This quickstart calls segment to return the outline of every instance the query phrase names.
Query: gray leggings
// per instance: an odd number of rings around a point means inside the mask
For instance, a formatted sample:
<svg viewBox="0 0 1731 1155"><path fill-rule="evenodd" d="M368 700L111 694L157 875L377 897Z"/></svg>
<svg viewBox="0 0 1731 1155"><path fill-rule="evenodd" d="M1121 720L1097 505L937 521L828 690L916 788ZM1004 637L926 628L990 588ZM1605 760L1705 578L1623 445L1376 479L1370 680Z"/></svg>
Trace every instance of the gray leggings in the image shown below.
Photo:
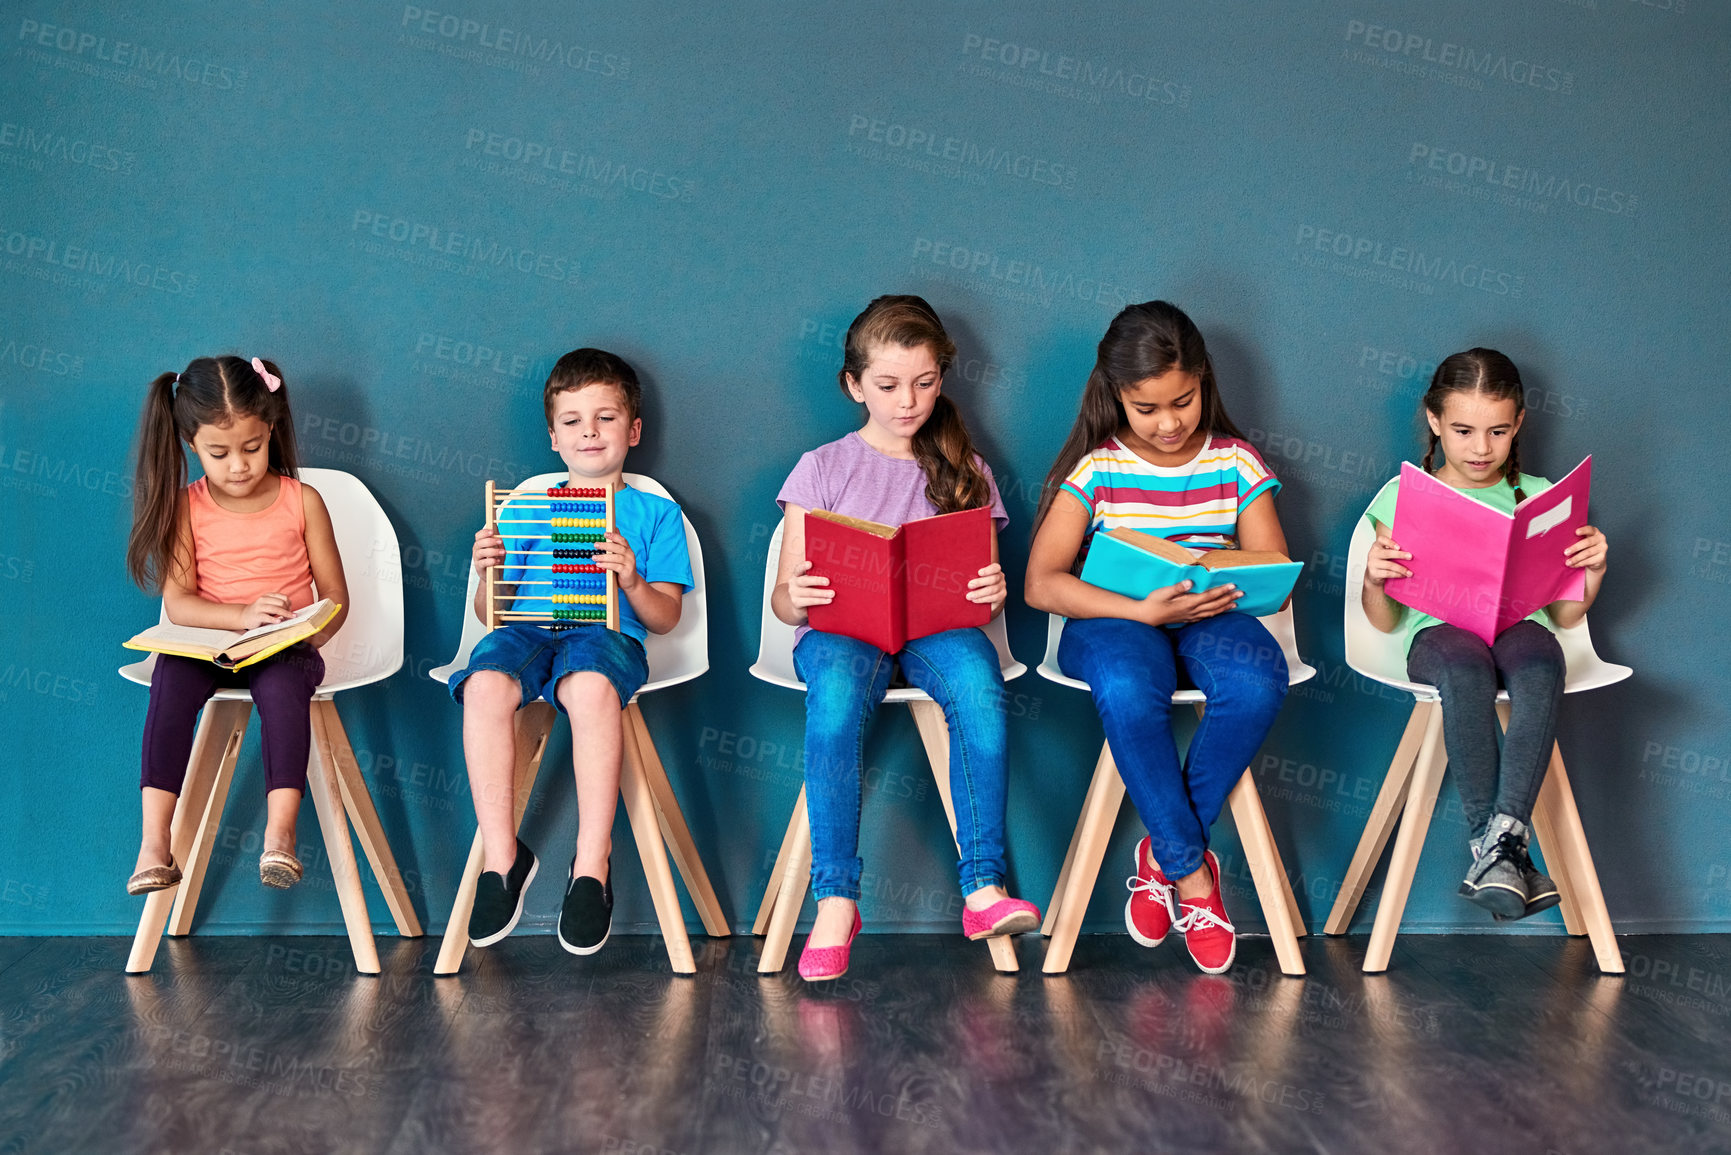
<svg viewBox="0 0 1731 1155"><path fill-rule="evenodd" d="M1437 687L1441 693L1444 731L1449 763L1474 839L1481 836L1493 814L1507 814L1527 825L1549 761L1564 682L1565 664L1559 643L1549 630L1533 621L1522 621L1507 629L1489 647L1474 633L1443 623L1416 633L1407 658L1408 677ZM1499 681L1509 691L1511 714L1499 757L1495 699Z"/></svg>

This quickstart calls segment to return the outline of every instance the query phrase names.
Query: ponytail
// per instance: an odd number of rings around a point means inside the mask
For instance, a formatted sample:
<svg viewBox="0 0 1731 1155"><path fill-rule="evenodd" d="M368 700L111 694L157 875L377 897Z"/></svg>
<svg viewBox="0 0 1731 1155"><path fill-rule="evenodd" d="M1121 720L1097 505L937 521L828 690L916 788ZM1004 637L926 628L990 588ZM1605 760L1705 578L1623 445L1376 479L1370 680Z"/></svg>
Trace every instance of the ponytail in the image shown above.
<svg viewBox="0 0 1731 1155"><path fill-rule="evenodd" d="M133 492L133 524L127 548L128 575L139 587L160 589L169 571L178 534L179 493L187 485L187 465L176 426L174 388L178 375L167 371L151 381L137 437L137 460Z"/></svg>
<svg viewBox="0 0 1731 1155"><path fill-rule="evenodd" d="M929 417L913 437L912 447L916 458L927 476L926 496L940 514L991 505L991 486L981 466L958 408L949 398L940 394Z"/></svg>
<svg viewBox="0 0 1731 1155"><path fill-rule="evenodd" d="M266 389L258 399L259 405L248 414L258 417L272 426L269 455L270 469L282 476L298 478L298 449L288 395L288 387L280 369L274 361L260 358L264 367L278 382L278 389L274 391ZM240 359L222 358L224 362ZM249 371L252 365L243 363Z"/></svg>

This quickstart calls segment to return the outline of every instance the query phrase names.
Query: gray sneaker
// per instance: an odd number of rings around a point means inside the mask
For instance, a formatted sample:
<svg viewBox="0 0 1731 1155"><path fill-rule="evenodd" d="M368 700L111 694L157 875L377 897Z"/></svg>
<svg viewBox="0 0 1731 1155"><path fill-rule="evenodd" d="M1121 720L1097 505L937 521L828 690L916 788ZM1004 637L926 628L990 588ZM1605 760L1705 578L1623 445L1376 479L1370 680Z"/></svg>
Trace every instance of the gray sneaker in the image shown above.
<svg viewBox="0 0 1731 1155"><path fill-rule="evenodd" d="M1475 859L1459 889L1460 894L1500 918L1512 919L1526 916L1529 894L1522 870L1522 862L1531 870L1530 860L1526 856L1527 830L1526 825L1506 814L1497 814L1492 817L1483 836L1469 845Z"/></svg>
<svg viewBox="0 0 1731 1155"><path fill-rule="evenodd" d="M1558 905L1560 901L1560 895L1553 880L1535 867L1527 851L1523 848L1517 862L1528 896L1524 911L1514 918L1523 918ZM1498 921L1509 921L1505 916L1499 914L1492 916Z"/></svg>

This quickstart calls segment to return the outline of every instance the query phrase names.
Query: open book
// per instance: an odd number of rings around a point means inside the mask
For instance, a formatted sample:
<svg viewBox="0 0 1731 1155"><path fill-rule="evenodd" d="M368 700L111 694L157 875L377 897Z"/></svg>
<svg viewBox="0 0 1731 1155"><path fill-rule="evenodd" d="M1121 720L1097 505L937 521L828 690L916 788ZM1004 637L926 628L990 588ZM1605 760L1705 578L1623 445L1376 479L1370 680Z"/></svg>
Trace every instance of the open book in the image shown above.
<svg viewBox="0 0 1731 1155"><path fill-rule="evenodd" d="M328 599L320 599L281 622L268 623L244 632L182 626L161 622L122 644L127 648L206 660L228 669L239 669L263 660L298 642L317 634L342 607Z"/></svg>
<svg viewBox="0 0 1731 1155"><path fill-rule="evenodd" d="M808 622L813 629L856 638L891 654L900 651L907 641L951 629L984 626L991 618L991 605L967 600L968 583L992 562L992 519L987 507L913 520L897 527L818 510L811 511L804 520L806 557L812 564L811 574L828 578L837 595L830 604L809 606Z"/></svg>
<svg viewBox="0 0 1731 1155"><path fill-rule="evenodd" d="M1585 570L1566 566L1564 550L1578 540L1576 529L1586 524L1591 472L1590 456L1558 483L1516 505L1512 513L1505 513L1464 494L1409 463L1403 463L1391 536L1411 558L1404 563L1414 576L1385 581L1384 591L1395 601L1473 633L1489 644L1504 630L1557 599L1581 600L1585 592Z"/></svg>
<svg viewBox="0 0 1731 1155"><path fill-rule="evenodd" d="M1140 530L1122 528L1095 533L1080 576L1085 582L1137 600L1148 596L1152 591L1188 580L1193 583L1190 592L1197 593L1230 583L1245 592L1235 609L1259 617L1277 612L1290 595L1303 564L1275 551L1249 551L1234 549L1194 550Z"/></svg>

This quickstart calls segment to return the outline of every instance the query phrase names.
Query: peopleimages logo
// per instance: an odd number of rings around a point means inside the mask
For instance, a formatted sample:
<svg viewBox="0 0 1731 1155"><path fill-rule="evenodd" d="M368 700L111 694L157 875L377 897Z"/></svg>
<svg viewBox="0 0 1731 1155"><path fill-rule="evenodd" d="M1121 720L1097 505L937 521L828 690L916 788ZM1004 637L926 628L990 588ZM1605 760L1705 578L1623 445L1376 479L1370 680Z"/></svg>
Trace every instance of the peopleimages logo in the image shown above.
<svg viewBox="0 0 1731 1155"><path fill-rule="evenodd" d="M856 113L850 116L848 135L850 141L895 152L906 152L980 173L989 173L1067 189L1076 187L1078 171L1072 166L1016 149L985 145L970 139L944 134L930 127L874 118Z"/></svg>
<svg viewBox="0 0 1731 1155"><path fill-rule="evenodd" d="M1446 174L1470 184L1483 184L1552 203L1564 202L1613 215L1633 215L1638 208L1638 197L1632 193L1569 177L1415 141L1409 152L1409 171L1415 175Z"/></svg>
<svg viewBox="0 0 1731 1155"><path fill-rule="evenodd" d="M1439 78L1456 82L1470 79L1491 80L1562 94L1573 94L1575 78L1573 72L1488 48L1478 48L1354 19L1347 22L1345 36L1349 53L1357 50L1366 63L1400 62L1405 70L1421 76L1434 71ZM1365 58L1365 50L1381 55L1383 59Z"/></svg>
<svg viewBox="0 0 1731 1155"><path fill-rule="evenodd" d="M493 132L472 126L464 134L464 151L474 157L496 158L535 176L568 177L600 187L627 189L661 200L690 200L695 194L697 182L622 159L602 157L565 148L556 142Z"/></svg>
<svg viewBox="0 0 1731 1155"><path fill-rule="evenodd" d="M476 50L486 50L497 61L511 60L531 64L550 64L611 78L623 79L629 75L630 61L625 56L547 36L542 36L460 15L405 5L399 25L409 33L429 38L431 45L444 54L487 62Z"/></svg>
<svg viewBox="0 0 1731 1155"><path fill-rule="evenodd" d="M1126 67L968 31L964 36L962 53L969 61L967 74L1098 104L1105 93L1154 104L1188 106L1191 96L1191 86L1138 67Z"/></svg>
<svg viewBox="0 0 1731 1155"><path fill-rule="evenodd" d="M6 122L0 124L0 149L11 150L16 154L37 158L45 158L76 166L88 167L100 171L132 174L137 154L110 145L33 126Z"/></svg>
<svg viewBox="0 0 1731 1155"><path fill-rule="evenodd" d="M104 74L119 79L126 79L128 74L152 88L156 87L153 78L171 78L189 84L223 90L243 88L248 75L245 69L215 61L194 52L183 53L172 49L159 49L123 40L113 40L95 33L26 18L20 21L18 39L25 48L37 51L49 48L68 60L92 66L108 65L120 72Z"/></svg>
<svg viewBox="0 0 1731 1155"><path fill-rule="evenodd" d="M1316 264L1314 257L1334 258L1335 270L1356 276L1355 270L1390 273L1423 288L1443 282L1496 295L1518 298L1527 294L1524 276L1492 267L1484 262L1428 253L1418 248L1302 223L1296 229L1295 252L1301 263Z"/></svg>

